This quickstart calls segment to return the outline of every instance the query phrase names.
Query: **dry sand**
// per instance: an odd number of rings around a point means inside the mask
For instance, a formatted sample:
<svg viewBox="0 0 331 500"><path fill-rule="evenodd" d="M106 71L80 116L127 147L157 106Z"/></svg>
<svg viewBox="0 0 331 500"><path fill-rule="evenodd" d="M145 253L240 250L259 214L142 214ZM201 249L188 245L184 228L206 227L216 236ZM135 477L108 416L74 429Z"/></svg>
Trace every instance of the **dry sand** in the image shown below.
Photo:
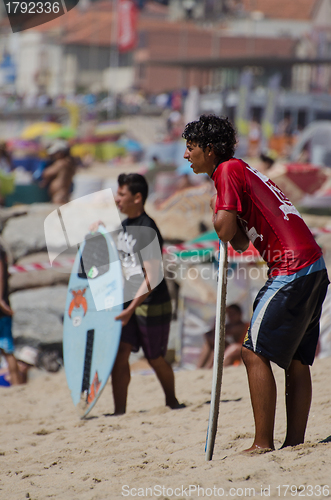
<svg viewBox="0 0 331 500"><path fill-rule="evenodd" d="M53 375L34 370L28 386L1 388L2 403L0 410L1 428L0 451L1 470L0 483L0 500L22 499L101 500L125 498L195 499L202 498L221 498L222 493L230 498L261 498L261 486L270 498L284 498L285 485L302 486L301 496L315 498L331 498L331 443L323 444L318 442L331 435L331 369L330 358L315 361L313 369L314 395L305 445L253 456L246 456L239 453L251 444L254 430L245 370L243 366L227 368L224 373L218 432L213 460L205 463L204 447L208 416L212 372L202 370L176 372L177 397L188 405L185 409L172 411L163 406L163 395L154 375L134 374L130 386L127 414L119 417L107 416L113 409L110 383L106 388L88 420L80 420L72 403L63 371ZM285 422L283 372L276 367L275 371L279 390L275 436L276 448L280 446L284 437ZM286 497L297 496L288 491Z"/></svg>

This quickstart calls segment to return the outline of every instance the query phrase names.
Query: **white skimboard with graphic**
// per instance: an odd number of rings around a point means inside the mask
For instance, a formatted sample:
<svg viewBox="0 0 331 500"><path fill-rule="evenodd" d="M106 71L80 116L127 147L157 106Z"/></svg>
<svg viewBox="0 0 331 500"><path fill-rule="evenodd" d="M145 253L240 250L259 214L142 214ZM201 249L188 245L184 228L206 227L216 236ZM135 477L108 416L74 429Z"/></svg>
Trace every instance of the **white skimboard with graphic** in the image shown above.
<svg viewBox="0 0 331 500"><path fill-rule="evenodd" d="M70 278L64 318L63 347L65 373L73 402L82 418L86 417L97 401L111 373L117 355L121 332L121 321L116 321L115 317L123 310L123 285L121 264L115 244L111 236L104 227L100 226L97 232L86 236L85 241L81 244L74 263Z"/></svg>

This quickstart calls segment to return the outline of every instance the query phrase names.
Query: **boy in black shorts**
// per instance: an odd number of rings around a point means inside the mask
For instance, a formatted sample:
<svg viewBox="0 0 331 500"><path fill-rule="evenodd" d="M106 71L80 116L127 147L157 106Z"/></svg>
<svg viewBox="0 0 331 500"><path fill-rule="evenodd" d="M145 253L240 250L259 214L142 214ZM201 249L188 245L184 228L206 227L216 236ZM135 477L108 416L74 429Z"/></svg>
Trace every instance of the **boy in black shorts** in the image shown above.
<svg viewBox="0 0 331 500"><path fill-rule="evenodd" d="M313 364L319 333L319 320L329 281L321 251L299 213L278 187L264 175L241 160L234 158L236 139L235 132L228 119L209 115L186 125L183 135L188 144L184 157L191 162L191 167L196 174L207 173L214 181L217 193L211 200L214 227L222 242L228 242L239 252L246 251L250 240L269 266L269 278L258 294L254 304L252 320L243 344L242 356L247 371L255 423L255 438L253 444L247 451L262 449L274 449L274 424L276 404L276 386L270 362L274 362L285 370L286 383L287 433L282 447L303 443L311 401L311 381L309 365Z"/></svg>

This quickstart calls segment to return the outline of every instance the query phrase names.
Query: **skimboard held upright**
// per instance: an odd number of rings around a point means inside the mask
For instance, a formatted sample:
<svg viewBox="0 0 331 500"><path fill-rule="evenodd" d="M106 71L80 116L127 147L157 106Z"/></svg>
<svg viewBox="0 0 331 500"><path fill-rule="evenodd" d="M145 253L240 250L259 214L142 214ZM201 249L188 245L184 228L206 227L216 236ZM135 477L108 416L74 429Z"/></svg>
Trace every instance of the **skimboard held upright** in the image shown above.
<svg viewBox="0 0 331 500"><path fill-rule="evenodd" d="M98 399L108 379L113 367L119 346L121 331L121 321L115 321L115 317L121 312L123 305L123 285L121 264L114 241L101 225L97 232L87 235L76 256L69 282L64 321L63 344L64 364L67 381L74 404L77 408L82 418L88 414Z"/></svg>
<svg viewBox="0 0 331 500"><path fill-rule="evenodd" d="M212 459L216 436L221 392L225 343L225 315L226 303L227 281L227 244L220 241L219 270L218 278L217 297L216 311L215 334L213 373L211 400L205 450L205 456L207 462Z"/></svg>

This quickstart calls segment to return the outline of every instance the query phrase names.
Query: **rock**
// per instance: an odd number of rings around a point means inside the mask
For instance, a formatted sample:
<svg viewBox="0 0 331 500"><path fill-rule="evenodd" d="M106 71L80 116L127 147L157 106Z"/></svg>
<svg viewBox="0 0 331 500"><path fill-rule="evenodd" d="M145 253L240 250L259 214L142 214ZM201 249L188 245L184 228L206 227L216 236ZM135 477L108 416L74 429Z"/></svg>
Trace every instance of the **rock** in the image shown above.
<svg viewBox="0 0 331 500"><path fill-rule="evenodd" d="M18 217L24 215L26 215L28 210L26 205L14 205L14 206L6 208L2 207L0 209L0 218L1 224L5 224L7 220L14 217Z"/></svg>
<svg viewBox="0 0 331 500"><path fill-rule="evenodd" d="M23 215L19 216L15 215L7 220L2 236L10 248L14 261L24 256L32 253L46 251L46 244L44 230L44 220L57 206L47 203L43 204L36 204L25 206L22 209ZM25 209L27 213L24 213Z"/></svg>
<svg viewBox="0 0 331 500"><path fill-rule="evenodd" d="M30 290L26 290L12 293L10 297L11 305L14 311L13 322L13 338L17 337L31 339L35 339L39 342L44 343L61 342L63 335L63 326L62 321L64 313L67 291L67 286L58 286L54 287L46 287Z"/></svg>
<svg viewBox="0 0 331 500"><path fill-rule="evenodd" d="M61 284L68 284L71 270L71 265L63 268L52 268L44 270L34 270L23 272L12 273L9 279L9 289L10 293L20 290L32 288L49 286ZM18 266L23 266L29 264L38 264L49 263L49 257L47 252L38 252L40 253L35 253L18 260L15 265Z"/></svg>
<svg viewBox="0 0 331 500"><path fill-rule="evenodd" d="M120 225L120 216L113 197L112 189L105 189L72 201L60 207L49 203L27 205L18 212L2 210L0 216L2 222L6 221L2 235L9 247L14 261L32 253L48 251L53 259L71 248L77 251L77 244L81 243L88 232L91 224L99 220L103 221L108 230L112 231Z"/></svg>

